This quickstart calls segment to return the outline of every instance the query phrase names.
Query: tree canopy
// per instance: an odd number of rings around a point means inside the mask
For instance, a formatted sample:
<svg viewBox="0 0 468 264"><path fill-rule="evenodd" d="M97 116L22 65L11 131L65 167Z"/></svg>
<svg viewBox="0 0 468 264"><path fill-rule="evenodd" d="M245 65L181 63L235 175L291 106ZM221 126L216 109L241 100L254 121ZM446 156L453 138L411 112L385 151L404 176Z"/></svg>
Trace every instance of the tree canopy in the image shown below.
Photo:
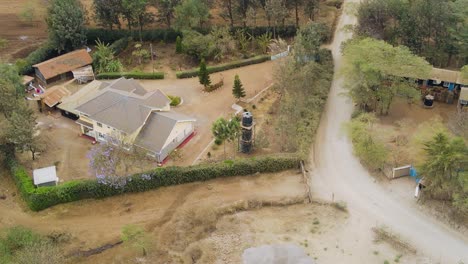
<svg viewBox="0 0 468 264"><path fill-rule="evenodd" d="M176 29L181 30L192 29L196 27L202 27L204 23L208 20L209 16L209 9L203 0L184 0L181 4L175 7L175 14L176 20L174 25Z"/></svg>
<svg viewBox="0 0 468 264"><path fill-rule="evenodd" d="M46 21L48 26L49 40L58 52L67 52L81 47L86 43L85 26L84 28L85 21L85 15L81 3L77 0L52 0L49 6Z"/></svg>
<svg viewBox="0 0 468 264"><path fill-rule="evenodd" d="M387 114L394 96L400 94L404 94L413 99L418 96L415 86L414 79L408 79L404 78L423 78L428 77L431 67L428 62L422 58L415 55L407 48L403 46L394 47L384 41L367 38L358 38L348 41L343 47L344 62L343 73L346 78L346 85L353 100L362 108L368 110L378 111L382 114Z"/></svg>

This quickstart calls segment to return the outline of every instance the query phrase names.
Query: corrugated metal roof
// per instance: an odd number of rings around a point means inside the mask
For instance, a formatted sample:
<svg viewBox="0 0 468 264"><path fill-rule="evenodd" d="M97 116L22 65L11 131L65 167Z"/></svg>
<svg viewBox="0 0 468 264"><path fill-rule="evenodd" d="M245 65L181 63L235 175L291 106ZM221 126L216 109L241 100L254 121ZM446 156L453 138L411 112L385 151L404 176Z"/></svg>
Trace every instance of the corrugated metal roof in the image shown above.
<svg viewBox="0 0 468 264"><path fill-rule="evenodd" d="M99 91L106 87L110 84L95 80L81 88L74 94L63 99L61 104L58 105L58 108L78 116L80 114L76 111L76 107L87 102L96 96Z"/></svg>
<svg viewBox="0 0 468 264"><path fill-rule="evenodd" d="M172 112L153 112L149 117L144 127L138 136L136 140L136 145L155 152L160 152L166 143L171 133L174 129L175 125L180 122L195 122L195 119L189 117L184 115Z"/></svg>
<svg viewBox="0 0 468 264"><path fill-rule="evenodd" d="M33 173L34 184L37 185L46 183L51 182L57 182L58 178L56 174L56 167L54 166L49 166L51 167L47 167L39 169L34 170Z"/></svg>
<svg viewBox="0 0 468 264"><path fill-rule="evenodd" d="M88 101L76 107L77 111L87 114L91 119L128 133L134 132L137 128L141 127L152 110L159 110L165 108L171 102L165 94L158 90L149 93L134 80L121 78L113 82L94 97Z"/></svg>
<svg viewBox="0 0 468 264"><path fill-rule="evenodd" d="M79 50L73 51L46 61L33 65L33 67L37 68L41 73L45 79L49 79L64 73L66 73L81 67L92 64L92 58L84 48Z"/></svg>
<svg viewBox="0 0 468 264"><path fill-rule="evenodd" d="M464 79L461 73L462 72L437 68L433 68L431 71L429 80L430 79L440 81L449 82L459 84L468 84L468 80Z"/></svg>
<svg viewBox="0 0 468 264"><path fill-rule="evenodd" d="M41 97L44 103L50 107L54 107L56 105L61 102L62 98L66 97L66 96L70 95L70 92L65 88L60 86L56 86L46 90L46 91Z"/></svg>

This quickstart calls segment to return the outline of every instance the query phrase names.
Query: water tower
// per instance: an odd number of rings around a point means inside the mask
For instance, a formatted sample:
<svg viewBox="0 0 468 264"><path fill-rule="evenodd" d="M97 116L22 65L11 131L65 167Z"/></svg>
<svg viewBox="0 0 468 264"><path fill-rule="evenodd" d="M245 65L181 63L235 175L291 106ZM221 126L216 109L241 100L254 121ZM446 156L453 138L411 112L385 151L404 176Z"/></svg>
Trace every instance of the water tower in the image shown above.
<svg viewBox="0 0 468 264"><path fill-rule="evenodd" d="M253 121L253 117L251 113L249 112L244 112L242 116L241 125L241 134L239 142L239 147L241 152L244 153L250 153L252 150L254 143L255 133L255 129L254 131L255 124Z"/></svg>

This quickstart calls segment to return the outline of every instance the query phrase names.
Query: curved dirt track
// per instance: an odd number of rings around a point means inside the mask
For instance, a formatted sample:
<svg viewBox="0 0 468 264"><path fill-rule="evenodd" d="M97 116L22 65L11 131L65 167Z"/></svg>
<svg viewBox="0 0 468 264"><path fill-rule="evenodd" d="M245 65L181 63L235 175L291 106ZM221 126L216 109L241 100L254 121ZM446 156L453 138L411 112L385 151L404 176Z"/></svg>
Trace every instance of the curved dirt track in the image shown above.
<svg viewBox="0 0 468 264"><path fill-rule="evenodd" d="M418 210L410 194L405 198L399 197L387 188L375 182L375 180L353 155L351 143L343 133L342 124L350 119L353 105L349 98L343 95L343 79L335 73L329 99L321 123L314 148L315 157L313 159L314 168L312 178L312 190L314 197L327 200L333 199L345 201L349 207L350 217L347 227L337 231L336 236L340 243L350 248L356 253L351 256L339 257L329 256L320 263L362 263L362 255L358 252L365 252L372 243L372 233L371 228L378 225L384 225L410 243L418 250L419 263L468 263L468 239L447 226L435 220ZM339 72L341 64L340 44L352 35L341 30L344 25L356 23L356 19L351 15L343 12L331 47L335 64L335 72ZM353 0L348 2L359 2Z"/></svg>

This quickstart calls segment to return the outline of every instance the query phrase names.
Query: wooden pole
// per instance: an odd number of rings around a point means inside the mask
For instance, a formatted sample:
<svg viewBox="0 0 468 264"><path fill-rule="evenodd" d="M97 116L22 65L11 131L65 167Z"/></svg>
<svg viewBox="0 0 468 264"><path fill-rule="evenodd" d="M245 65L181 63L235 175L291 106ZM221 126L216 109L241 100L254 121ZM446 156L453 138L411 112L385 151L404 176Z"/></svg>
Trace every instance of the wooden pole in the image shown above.
<svg viewBox="0 0 468 264"><path fill-rule="evenodd" d="M153 52L152 43L150 43L151 56L152 66L152 70L154 74L154 63Z"/></svg>

